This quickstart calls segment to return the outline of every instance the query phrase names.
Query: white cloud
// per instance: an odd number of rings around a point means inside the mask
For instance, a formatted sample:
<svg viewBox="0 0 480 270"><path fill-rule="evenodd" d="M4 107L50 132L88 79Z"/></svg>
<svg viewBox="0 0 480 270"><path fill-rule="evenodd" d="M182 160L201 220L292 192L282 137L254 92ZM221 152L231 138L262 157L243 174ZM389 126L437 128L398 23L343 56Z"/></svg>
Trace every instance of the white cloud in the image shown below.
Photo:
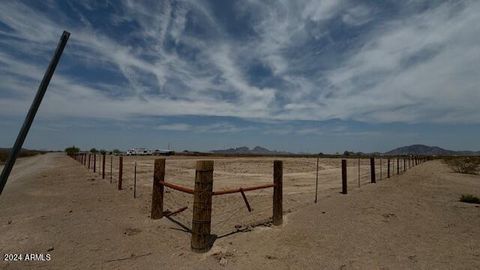
<svg viewBox="0 0 480 270"><path fill-rule="evenodd" d="M114 23L135 22L141 31L126 32L122 39L116 40L106 29L95 29L87 17L82 16L80 22L74 23L57 13L58 20L51 20L47 14L18 2L5 2L0 10L0 21L11 29L0 28L0 74L1 84L0 113L6 115L22 115L30 102L46 65L38 59L48 61L62 28L70 29L72 36L65 53L75 57L79 64L120 73L127 83L118 83L110 81L90 83L81 74L69 73L60 65L55 75L41 111L44 117L62 117L66 116L123 119L140 116L179 115L230 116L263 121L288 120L325 120L333 118L380 122L464 122L480 123L480 112L477 108L480 98L477 88L480 53L477 45L480 40L480 2L466 1L461 5L447 2L434 8L375 25L358 42L339 54L345 57L330 65L330 69L317 71L311 66L324 58L308 59L313 53L307 43L324 38L331 30L326 27L330 19L339 18L348 26L360 26L371 20L380 10L352 1L281 1L269 4L263 1L248 1L236 7L239 14L249 14L252 18L254 36L244 39L228 38L221 23L216 20L208 6L196 1L181 1L174 6L165 1L158 5L126 0L120 3L111 19ZM256 61L271 69L277 86L261 86L248 78L248 67ZM186 31L188 18L194 12L198 24L209 30L207 39ZM176 45L187 47L196 54L190 57L165 45L170 36ZM173 130L189 130L194 127L183 124L158 127ZM229 131L239 128L224 124L210 128ZM86 7L91 9L95 6L89 1ZM293 53L303 50L303 57ZM70 63L69 70L76 68L74 63ZM42 57L32 60L31 55Z"/></svg>

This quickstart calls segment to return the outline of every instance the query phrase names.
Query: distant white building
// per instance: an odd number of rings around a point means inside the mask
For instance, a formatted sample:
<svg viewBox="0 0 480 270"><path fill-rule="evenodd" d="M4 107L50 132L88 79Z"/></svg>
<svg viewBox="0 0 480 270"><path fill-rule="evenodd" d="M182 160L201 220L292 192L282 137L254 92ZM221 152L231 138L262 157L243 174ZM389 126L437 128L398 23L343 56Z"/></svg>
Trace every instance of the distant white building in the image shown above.
<svg viewBox="0 0 480 270"><path fill-rule="evenodd" d="M170 150L160 149L152 150L145 148L133 148L124 153L128 156L143 155L173 155L174 153L174 151Z"/></svg>
<svg viewBox="0 0 480 270"><path fill-rule="evenodd" d="M148 149L144 148L133 148L129 150L127 150L126 154L127 156L134 155L152 155L152 151Z"/></svg>

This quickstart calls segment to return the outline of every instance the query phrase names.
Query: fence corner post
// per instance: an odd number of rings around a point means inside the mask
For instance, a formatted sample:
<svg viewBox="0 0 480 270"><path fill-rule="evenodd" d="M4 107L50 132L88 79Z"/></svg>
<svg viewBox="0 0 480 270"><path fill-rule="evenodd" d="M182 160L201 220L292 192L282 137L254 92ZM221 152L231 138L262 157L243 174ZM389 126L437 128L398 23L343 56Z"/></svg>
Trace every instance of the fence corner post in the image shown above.
<svg viewBox="0 0 480 270"><path fill-rule="evenodd" d="M283 223L283 161L275 160L273 166L273 179L274 183L273 198L273 215L272 219L273 221L273 225L279 226Z"/></svg>
<svg viewBox="0 0 480 270"><path fill-rule="evenodd" d="M164 181L165 175L165 158L161 158L159 159L155 159L154 166L153 186L152 193L151 217L151 219L159 219L163 217L163 208L164 190L164 186L160 181Z"/></svg>
<svg viewBox="0 0 480 270"><path fill-rule="evenodd" d="M211 240L212 238L210 234L211 230L211 216L212 206L213 184L213 178L214 162L211 160L205 160L201 161L197 161L196 166L193 209L192 228L191 249L196 252L205 252L209 250L212 244Z"/></svg>

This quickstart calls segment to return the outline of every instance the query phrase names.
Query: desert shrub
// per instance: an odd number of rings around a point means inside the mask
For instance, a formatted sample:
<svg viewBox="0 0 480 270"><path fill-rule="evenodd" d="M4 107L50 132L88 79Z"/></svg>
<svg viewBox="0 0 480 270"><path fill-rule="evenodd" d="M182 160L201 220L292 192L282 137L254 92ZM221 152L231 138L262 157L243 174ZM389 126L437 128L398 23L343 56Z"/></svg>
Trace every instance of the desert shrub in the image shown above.
<svg viewBox="0 0 480 270"><path fill-rule="evenodd" d="M460 201L461 202L469 203L480 204L480 199L477 197L473 195L468 194L464 195L466 194L462 195L461 194Z"/></svg>
<svg viewBox="0 0 480 270"><path fill-rule="evenodd" d="M448 158L444 159L445 161L448 165L454 172L465 174L478 174L480 167L480 158L478 157L450 157L452 158Z"/></svg>
<svg viewBox="0 0 480 270"><path fill-rule="evenodd" d="M45 153L45 151L40 151L32 150L22 149L19 154L18 157L28 157L36 155ZM3 164L7 159L10 153L10 149L0 149L0 164Z"/></svg>
<svg viewBox="0 0 480 270"><path fill-rule="evenodd" d="M3 151L0 151L0 163L1 163L5 162L8 157L8 153Z"/></svg>
<svg viewBox="0 0 480 270"><path fill-rule="evenodd" d="M77 147L74 146L70 147L69 147L64 150L68 155L73 155L79 152L81 150Z"/></svg>

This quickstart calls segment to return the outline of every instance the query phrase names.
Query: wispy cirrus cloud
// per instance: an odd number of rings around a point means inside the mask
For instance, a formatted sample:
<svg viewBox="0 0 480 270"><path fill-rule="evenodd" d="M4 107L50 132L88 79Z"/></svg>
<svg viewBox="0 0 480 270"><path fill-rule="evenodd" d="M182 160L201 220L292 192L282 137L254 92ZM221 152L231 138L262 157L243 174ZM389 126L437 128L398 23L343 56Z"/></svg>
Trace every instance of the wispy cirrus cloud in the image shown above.
<svg viewBox="0 0 480 270"><path fill-rule="evenodd" d="M235 4L200 1L124 1L112 5L107 1L65 2L4 2L0 11L0 59L1 65L0 112L6 115L22 115L31 98L62 28L71 31L73 36L41 110L45 117L71 117L127 119L144 116L169 116L185 115L234 117L264 121L328 120L335 119L389 123L456 122L478 123L480 94L476 89L480 56L477 46L479 40L480 4L474 1L443 2L430 5L427 0L377 4L367 1L247 1Z"/></svg>

